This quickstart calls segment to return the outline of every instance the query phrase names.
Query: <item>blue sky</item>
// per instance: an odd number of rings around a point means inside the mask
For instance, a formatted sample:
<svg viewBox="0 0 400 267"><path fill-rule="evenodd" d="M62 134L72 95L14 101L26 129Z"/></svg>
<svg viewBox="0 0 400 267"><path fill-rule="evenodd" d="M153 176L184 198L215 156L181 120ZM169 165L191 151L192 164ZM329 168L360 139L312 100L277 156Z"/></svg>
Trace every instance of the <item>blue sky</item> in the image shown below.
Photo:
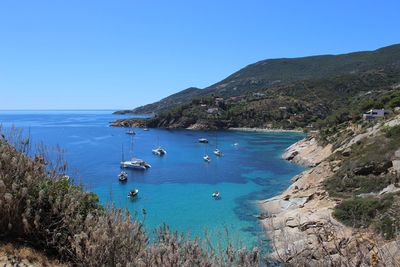
<svg viewBox="0 0 400 267"><path fill-rule="evenodd" d="M0 109L110 109L131 108L157 100L191 86L203 88L216 82L247 65L266 58L293 57L321 54L330 54L373 49L400 42L400 21L398 17L400 1L302 0L257 1L247 0L158 1L142 0L117 1L62 0L36 1L2 0L0 4Z"/></svg>

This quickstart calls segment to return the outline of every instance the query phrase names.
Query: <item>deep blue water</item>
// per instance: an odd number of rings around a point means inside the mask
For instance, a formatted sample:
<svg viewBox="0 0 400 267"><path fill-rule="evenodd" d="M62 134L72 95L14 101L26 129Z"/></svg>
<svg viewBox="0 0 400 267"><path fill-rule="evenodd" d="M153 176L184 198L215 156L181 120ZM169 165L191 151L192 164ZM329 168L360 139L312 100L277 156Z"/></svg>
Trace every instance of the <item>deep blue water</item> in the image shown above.
<svg viewBox="0 0 400 267"><path fill-rule="evenodd" d="M110 111L0 111L0 122L5 129L14 125L29 133L35 143L42 142L49 146L60 145L65 151L65 156L69 165L69 173L76 183L81 183L89 190L97 193L104 204L112 203L121 208L127 208L145 222L147 229L153 229L165 222L176 230L187 232L193 237L204 237L206 228L213 242L224 242L227 228L231 240L235 241L239 240L249 247L265 238L255 216L259 211L255 201L276 195L288 186L291 178L303 169L298 166L279 159L284 149L304 136L300 134L290 133L258 133L223 131L200 131L151 129L147 132L140 129L135 129L137 134L132 138L125 133L127 129L108 127L110 121L125 117L112 115ZM126 160L133 154L149 162L153 167L147 171L128 171L128 182L124 184L118 182L117 175L120 171L119 163L123 154ZM158 142L169 152L162 158L152 155L151 150L156 147ZM134 201L127 198L127 193L132 187L140 190L139 197ZM216 143L225 155L221 158L215 157L212 153ZM211 164L205 163L202 158L206 150L212 158ZM211 198L212 191L220 191L221 199L217 201ZM196 141L202 137L210 139L209 145L201 144ZM237 147L232 145L239 142Z"/></svg>

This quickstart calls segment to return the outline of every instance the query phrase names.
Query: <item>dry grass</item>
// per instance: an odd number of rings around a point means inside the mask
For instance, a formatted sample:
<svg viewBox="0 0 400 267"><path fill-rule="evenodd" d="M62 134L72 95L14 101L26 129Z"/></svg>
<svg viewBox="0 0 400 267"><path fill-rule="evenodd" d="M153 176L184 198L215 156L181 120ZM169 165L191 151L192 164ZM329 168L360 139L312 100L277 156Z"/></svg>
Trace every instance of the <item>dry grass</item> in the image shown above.
<svg viewBox="0 0 400 267"><path fill-rule="evenodd" d="M20 245L16 245L11 243L0 243L0 266L18 266L25 267L23 266L38 267L42 267L58 266L62 267L67 265L55 259L50 258L41 252L37 250L30 247Z"/></svg>

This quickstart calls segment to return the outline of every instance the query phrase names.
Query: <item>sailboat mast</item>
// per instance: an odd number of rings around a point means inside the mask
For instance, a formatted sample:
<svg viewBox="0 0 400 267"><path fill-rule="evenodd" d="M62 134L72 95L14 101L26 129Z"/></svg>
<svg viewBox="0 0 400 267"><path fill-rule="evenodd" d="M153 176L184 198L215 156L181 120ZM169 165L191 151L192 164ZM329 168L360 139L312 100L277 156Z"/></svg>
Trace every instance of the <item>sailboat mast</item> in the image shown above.
<svg viewBox="0 0 400 267"><path fill-rule="evenodd" d="M133 150L134 152L134 145L133 138L133 134L131 137L131 147L130 151L131 149L130 153L131 151L131 156L134 157Z"/></svg>

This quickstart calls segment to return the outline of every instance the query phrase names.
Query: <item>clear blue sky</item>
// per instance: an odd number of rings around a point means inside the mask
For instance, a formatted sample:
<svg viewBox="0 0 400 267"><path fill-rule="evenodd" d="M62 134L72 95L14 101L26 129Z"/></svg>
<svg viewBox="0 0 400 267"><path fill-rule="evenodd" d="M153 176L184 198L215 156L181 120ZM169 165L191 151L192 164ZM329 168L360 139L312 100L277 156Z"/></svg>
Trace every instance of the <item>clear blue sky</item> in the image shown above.
<svg viewBox="0 0 400 267"><path fill-rule="evenodd" d="M293 57L320 54L331 54L372 49L400 42L400 1L351 0L279 1L226 0L168 1L129 0L125 1L53 0L46 1L36 0L2 0L0 4L0 109L109 109L130 108L157 100L191 86L203 88L216 82L246 65L266 58Z"/></svg>

